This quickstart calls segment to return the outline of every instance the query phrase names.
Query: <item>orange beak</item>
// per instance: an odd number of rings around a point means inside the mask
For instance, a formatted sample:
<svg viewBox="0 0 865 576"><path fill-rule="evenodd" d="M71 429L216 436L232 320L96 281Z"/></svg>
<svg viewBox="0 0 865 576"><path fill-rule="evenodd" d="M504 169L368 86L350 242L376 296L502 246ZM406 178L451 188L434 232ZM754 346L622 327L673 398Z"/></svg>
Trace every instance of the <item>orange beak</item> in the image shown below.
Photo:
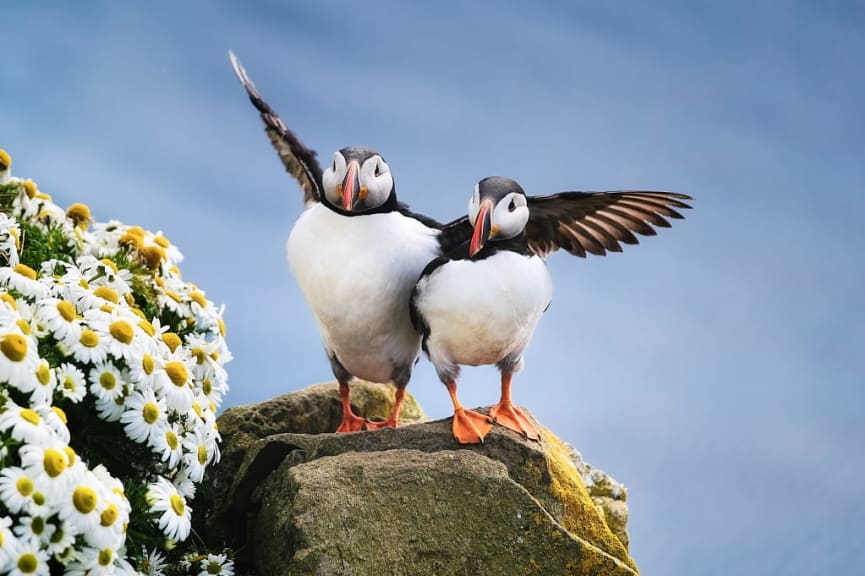
<svg viewBox="0 0 865 576"><path fill-rule="evenodd" d="M473 233L469 247L469 257L473 257L476 253L480 251L489 237L491 232L491 214L493 206L491 201L484 199L481 203L475 224Z"/></svg>

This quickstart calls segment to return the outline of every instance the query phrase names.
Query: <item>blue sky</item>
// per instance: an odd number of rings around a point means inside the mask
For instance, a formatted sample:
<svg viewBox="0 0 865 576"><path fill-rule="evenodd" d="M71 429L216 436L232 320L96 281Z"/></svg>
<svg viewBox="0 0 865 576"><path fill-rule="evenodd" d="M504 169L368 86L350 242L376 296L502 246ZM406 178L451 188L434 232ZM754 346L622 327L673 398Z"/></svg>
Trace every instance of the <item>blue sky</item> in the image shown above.
<svg viewBox="0 0 865 576"><path fill-rule="evenodd" d="M284 242L301 209L300 192L278 161L230 68L226 51L235 50L262 92L293 129L325 159L345 145L367 145L380 151L392 167L399 196L415 209L445 221L463 214L474 182L492 173L516 178L530 194L628 188L674 190L697 197L688 219L620 255L583 260L559 253L549 259L556 291L514 384L514 399L630 489L632 554L645 574L829 574L865 563L865 447L865 388L862 247L865 206L864 11L856 2L587 3L395 2L282 4L281 2L38 3L5 5L0 46L0 145L12 153L14 174L33 178L62 205L85 201L100 221L114 218L162 231L185 252L184 277L199 284L214 301L225 303L231 350L229 405L254 402L331 378L314 323L285 264ZM409 387L432 417L448 417L451 403L428 363L422 360ZM490 367L466 370L459 389L464 405L490 405L498 399L498 375Z"/></svg>

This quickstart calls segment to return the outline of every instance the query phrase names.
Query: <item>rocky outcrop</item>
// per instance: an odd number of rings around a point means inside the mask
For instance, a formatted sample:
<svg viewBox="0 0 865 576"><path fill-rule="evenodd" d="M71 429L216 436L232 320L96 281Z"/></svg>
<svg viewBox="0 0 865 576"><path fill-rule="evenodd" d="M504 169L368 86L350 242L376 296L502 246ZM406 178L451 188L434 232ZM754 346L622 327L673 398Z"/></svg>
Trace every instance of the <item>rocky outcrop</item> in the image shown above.
<svg viewBox="0 0 865 576"><path fill-rule="evenodd" d="M414 400L407 404L401 428L346 434L327 433L339 424L340 408L335 384L315 386L262 404L229 409L219 419L225 456L213 477L213 492L201 504L209 507L207 532L214 540L224 538L240 552L237 567L261 574L352 574L530 574L631 575L637 573L626 547L624 489L609 477L585 464L576 452L542 427L543 441L534 443L503 427L495 427L482 446L459 446L450 435L451 420L417 421L422 415ZM357 414L386 416L392 403L392 388L360 384L352 388ZM586 490L586 477L596 493Z"/></svg>

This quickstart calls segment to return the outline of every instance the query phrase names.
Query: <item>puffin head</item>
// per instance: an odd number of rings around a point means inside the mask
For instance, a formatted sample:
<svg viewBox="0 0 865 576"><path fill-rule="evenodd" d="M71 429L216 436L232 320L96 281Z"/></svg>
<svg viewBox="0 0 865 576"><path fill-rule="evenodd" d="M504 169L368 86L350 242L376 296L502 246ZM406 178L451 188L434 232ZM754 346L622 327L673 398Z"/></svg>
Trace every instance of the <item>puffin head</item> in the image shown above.
<svg viewBox="0 0 865 576"><path fill-rule="evenodd" d="M518 235L524 230L529 217L526 194L517 182L508 178L493 176L482 179L475 187L468 209L469 220L474 229L469 248L469 256L471 257L481 250L487 241L492 241L508 239Z"/></svg>
<svg viewBox="0 0 865 576"><path fill-rule="evenodd" d="M372 211L386 203L394 193L394 183L389 167L379 153L363 147L348 147L335 152L331 165L323 172L322 179L325 197L328 203L340 213L363 213Z"/></svg>

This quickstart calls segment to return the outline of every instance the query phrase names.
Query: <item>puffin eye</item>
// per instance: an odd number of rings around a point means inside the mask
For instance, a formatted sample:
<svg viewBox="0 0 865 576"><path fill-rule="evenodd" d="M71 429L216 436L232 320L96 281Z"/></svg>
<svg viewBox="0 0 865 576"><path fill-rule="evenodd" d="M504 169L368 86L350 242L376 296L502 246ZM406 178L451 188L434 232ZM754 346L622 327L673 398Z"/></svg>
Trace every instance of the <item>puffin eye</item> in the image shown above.
<svg viewBox="0 0 865 576"><path fill-rule="evenodd" d="M514 212L516 209L516 204L514 200L512 198L508 206L508 211L510 212Z"/></svg>
<svg viewBox="0 0 865 576"><path fill-rule="evenodd" d="M376 163L374 174L375 177L377 177L381 176L381 168L380 163Z"/></svg>

